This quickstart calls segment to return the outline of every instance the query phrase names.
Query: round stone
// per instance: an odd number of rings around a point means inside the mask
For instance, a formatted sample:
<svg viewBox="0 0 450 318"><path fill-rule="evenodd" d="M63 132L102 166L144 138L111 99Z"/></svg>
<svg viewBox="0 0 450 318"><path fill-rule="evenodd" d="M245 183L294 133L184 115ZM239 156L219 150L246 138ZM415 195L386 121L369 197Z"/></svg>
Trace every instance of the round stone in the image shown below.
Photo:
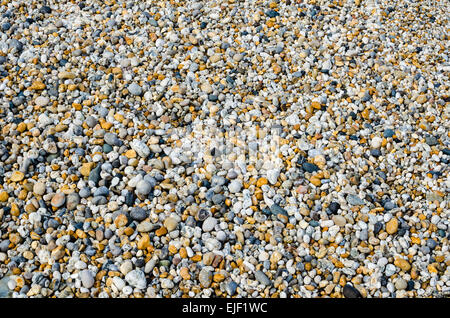
<svg viewBox="0 0 450 318"><path fill-rule="evenodd" d="M80 279L82 283L83 287L88 288L88 289L93 287L95 282L94 276L91 270L82 270L79 275Z"/></svg>
<svg viewBox="0 0 450 318"><path fill-rule="evenodd" d="M138 84L134 83L133 83L128 86L128 90L132 95L139 96L142 94L142 89Z"/></svg>
<svg viewBox="0 0 450 318"><path fill-rule="evenodd" d="M147 181L143 179L144 180L140 180L136 185L136 192L139 194L143 195L147 195L151 192L152 188L152 185Z"/></svg>
<svg viewBox="0 0 450 318"><path fill-rule="evenodd" d="M39 195L41 196L45 194L46 188L46 186L44 182L39 182L39 181L34 184L33 189L34 194Z"/></svg>
<svg viewBox="0 0 450 318"><path fill-rule="evenodd" d="M131 210L130 215L132 219L137 221L140 222L147 218L148 214L148 212L144 209L140 207L133 207Z"/></svg>

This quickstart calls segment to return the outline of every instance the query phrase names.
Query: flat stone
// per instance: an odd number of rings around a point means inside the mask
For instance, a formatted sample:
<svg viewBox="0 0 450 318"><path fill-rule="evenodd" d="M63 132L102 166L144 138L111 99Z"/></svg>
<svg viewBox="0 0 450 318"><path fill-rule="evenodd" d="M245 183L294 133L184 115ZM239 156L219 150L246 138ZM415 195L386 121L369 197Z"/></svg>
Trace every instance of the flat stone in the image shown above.
<svg viewBox="0 0 450 318"><path fill-rule="evenodd" d="M147 218L148 216L148 211L140 207L133 207L131 210L130 215L132 219L137 221L140 222Z"/></svg>
<svg viewBox="0 0 450 318"><path fill-rule="evenodd" d="M272 285L272 283L265 273L260 270L259 270L254 273L254 274L257 281L266 286L268 286Z"/></svg>
<svg viewBox="0 0 450 318"><path fill-rule="evenodd" d="M209 288L212 282L212 271L207 268L202 268L202 269L199 274L199 281L202 287L205 288Z"/></svg>
<svg viewBox="0 0 450 318"><path fill-rule="evenodd" d="M175 230L178 225L178 221L174 218L172 217L168 217L164 222L164 227L168 230L166 231L170 232L174 230Z"/></svg>
<svg viewBox="0 0 450 318"><path fill-rule="evenodd" d="M365 203L365 201L357 196L352 194L348 194L346 199L348 203L348 204L353 205L364 205Z"/></svg>
<svg viewBox="0 0 450 318"><path fill-rule="evenodd" d="M348 284L347 283L344 287L343 292L345 298L361 298L362 296L358 290L352 286Z"/></svg>

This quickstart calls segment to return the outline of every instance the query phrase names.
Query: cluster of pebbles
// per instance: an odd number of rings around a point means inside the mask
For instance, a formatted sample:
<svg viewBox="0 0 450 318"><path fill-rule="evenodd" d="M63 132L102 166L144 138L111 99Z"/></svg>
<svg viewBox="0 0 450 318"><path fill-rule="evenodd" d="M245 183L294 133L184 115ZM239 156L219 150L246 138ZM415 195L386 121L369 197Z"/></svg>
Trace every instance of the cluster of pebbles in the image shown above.
<svg viewBox="0 0 450 318"><path fill-rule="evenodd" d="M273 0L39 1L3 0L0 9L0 297L445 297L450 291L449 214L450 111L448 33L450 5L448 1L326 0Z"/></svg>

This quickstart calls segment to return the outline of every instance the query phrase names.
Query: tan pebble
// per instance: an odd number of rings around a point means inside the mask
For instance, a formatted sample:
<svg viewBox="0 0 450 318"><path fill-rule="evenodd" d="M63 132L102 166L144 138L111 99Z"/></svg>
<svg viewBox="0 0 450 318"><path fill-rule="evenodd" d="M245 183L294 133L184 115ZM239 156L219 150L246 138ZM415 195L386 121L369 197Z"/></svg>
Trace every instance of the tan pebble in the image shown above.
<svg viewBox="0 0 450 318"><path fill-rule="evenodd" d="M177 220L176 219L172 217L168 217L164 222L164 227L168 230L166 231L170 232L174 230L175 230L178 224Z"/></svg>
<svg viewBox="0 0 450 318"><path fill-rule="evenodd" d="M62 258L65 254L65 251L63 246L57 246L51 253L51 258L57 261L58 260Z"/></svg>
<svg viewBox="0 0 450 318"><path fill-rule="evenodd" d="M274 251L271 256L270 258L270 262L273 264L276 264L281 260L282 256L280 252L276 251Z"/></svg>
<svg viewBox="0 0 450 318"><path fill-rule="evenodd" d="M314 176L310 178L310 182L315 186L317 187L321 186L321 180L318 178Z"/></svg>
<svg viewBox="0 0 450 318"><path fill-rule="evenodd" d="M65 201L66 201L65 194L61 192L57 192L52 198L51 201L51 205L54 207L58 208L64 205Z"/></svg>
<svg viewBox="0 0 450 318"><path fill-rule="evenodd" d="M184 267L180 269L180 276L185 280L190 280L191 278L191 274L190 276L188 268Z"/></svg>
<svg viewBox="0 0 450 318"><path fill-rule="evenodd" d="M209 59L211 63L215 63L219 61L220 59L221 61L221 56L219 54L215 54L211 56L210 59Z"/></svg>
<svg viewBox="0 0 450 318"><path fill-rule="evenodd" d="M205 81L206 82L204 82L200 85L200 89L204 92L208 94L212 93L213 92L213 88L212 87L209 83Z"/></svg>
<svg viewBox="0 0 450 318"><path fill-rule="evenodd" d="M404 271L409 271L411 267L411 266L407 260L400 258L396 258L394 262L394 265L400 268Z"/></svg>
<svg viewBox="0 0 450 318"><path fill-rule="evenodd" d="M27 89L32 90L42 90L46 88L46 86L43 82L39 81L35 81L37 82L33 82L31 86Z"/></svg>
<svg viewBox="0 0 450 318"><path fill-rule="evenodd" d="M71 73L72 72L63 71L58 73L58 78L63 79L73 79L75 78L75 74Z"/></svg>
<svg viewBox="0 0 450 318"><path fill-rule="evenodd" d="M397 232L398 228L398 220L396 218L392 218L389 222L386 223L386 232L391 235Z"/></svg>
<svg viewBox="0 0 450 318"><path fill-rule="evenodd" d="M332 218L332 219L334 223L335 224L341 227L345 226L345 225L347 222L345 218L346 217L344 217L340 215L334 215Z"/></svg>
<svg viewBox="0 0 450 318"><path fill-rule="evenodd" d="M45 187L45 183L41 182L36 182L33 187L33 192L37 195L44 195L46 189Z"/></svg>
<svg viewBox="0 0 450 318"><path fill-rule="evenodd" d="M208 252L208 253L203 254L203 259L202 257L203 264L207 266L211 265L214 258L214 254L212 252Z"/></svg>
<svg viewBox="0 0 450 318"><path fill-rule="evenodd" d="M419 95L416 100L419 104L424 104L427 100L427 96L423 94L421 95Z"/></svg>

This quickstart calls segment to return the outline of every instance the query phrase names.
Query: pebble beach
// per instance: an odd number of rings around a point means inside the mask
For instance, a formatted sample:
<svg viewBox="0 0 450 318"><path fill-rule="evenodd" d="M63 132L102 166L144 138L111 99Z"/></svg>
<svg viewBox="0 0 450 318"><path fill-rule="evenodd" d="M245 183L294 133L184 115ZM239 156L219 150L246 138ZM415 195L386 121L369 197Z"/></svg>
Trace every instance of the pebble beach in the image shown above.
<svg viewBox="0 0 450 318"><path fill-rule="evenodd" d="M450 296L450 168L450 119L449 1L321 0L163 0L48 1L0 0L0 298L149 298L441 298Z"/></svg>

